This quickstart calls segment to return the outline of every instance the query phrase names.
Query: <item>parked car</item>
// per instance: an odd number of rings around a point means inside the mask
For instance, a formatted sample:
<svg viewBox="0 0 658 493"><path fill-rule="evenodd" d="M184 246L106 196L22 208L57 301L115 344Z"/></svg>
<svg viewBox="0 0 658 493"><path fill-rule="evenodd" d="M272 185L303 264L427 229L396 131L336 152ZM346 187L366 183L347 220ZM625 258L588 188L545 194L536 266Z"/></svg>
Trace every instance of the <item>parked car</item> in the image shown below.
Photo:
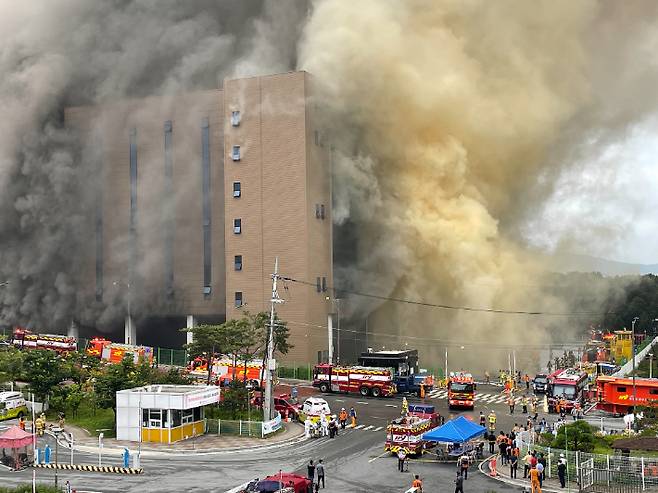
<svg viewBox="0 0 658 493"><path fill-rule="evenodd" d="M532 382L532 388L534 393L546 393L548 384L548 375L544 374L537 374L534 378Z"/></svg>
<svg viewBox="0 0 658 493"><path fill-rule="evenodd" d="M278 493L312 493L312 481L303 476L291 473L282 473L266 477L262 480L257 479L250 482L240 493Z"/></svg>
<svg viewBox="0 0 658 493"><path fill-rule="evenodd" d="M299 415L299 405L293 404L290 399L291 399L289 394L282 394L277 397L274 397L274 403L275 409L283 416L287 416L293 419L298 419ZM252 405L258 407L262 407L262 396L257 396L252 399Z"/></svg>

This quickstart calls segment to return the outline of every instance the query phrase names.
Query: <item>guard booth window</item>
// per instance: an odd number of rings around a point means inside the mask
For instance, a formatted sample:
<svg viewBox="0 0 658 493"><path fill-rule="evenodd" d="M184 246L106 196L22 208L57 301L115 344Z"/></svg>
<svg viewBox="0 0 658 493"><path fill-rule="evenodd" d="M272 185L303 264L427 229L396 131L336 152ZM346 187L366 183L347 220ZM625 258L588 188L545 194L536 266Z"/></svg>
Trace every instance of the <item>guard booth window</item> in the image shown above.
<svg viewBox="0 0 658 493"><path fill-rule="evenodd" d="M177 427L181 426L182 422L181 423L182 415L181 410L171 410L172 420L172 427Z"/></svg>

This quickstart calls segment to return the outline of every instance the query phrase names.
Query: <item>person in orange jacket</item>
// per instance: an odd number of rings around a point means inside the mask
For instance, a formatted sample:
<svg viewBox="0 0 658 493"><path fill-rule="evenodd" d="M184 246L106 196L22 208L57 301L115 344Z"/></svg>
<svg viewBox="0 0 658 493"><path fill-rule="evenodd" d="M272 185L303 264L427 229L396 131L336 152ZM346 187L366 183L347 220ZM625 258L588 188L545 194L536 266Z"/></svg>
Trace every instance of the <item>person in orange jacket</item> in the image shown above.
<svg viewBox="0 0 658 493"><path fill-rule="evenodd" d="M348 416L347 411L343 408L342 408L339 414L339 420L341 428L341 429L345 429Z"/></svg>
<svg viewBox="0 0 658 493"><path fill-rule="evenodd" d="M415 475L415 477L412 483L412 488L417 488L417 491L421 493L422 493L422 481L419 477L419 475Z"/></svg>

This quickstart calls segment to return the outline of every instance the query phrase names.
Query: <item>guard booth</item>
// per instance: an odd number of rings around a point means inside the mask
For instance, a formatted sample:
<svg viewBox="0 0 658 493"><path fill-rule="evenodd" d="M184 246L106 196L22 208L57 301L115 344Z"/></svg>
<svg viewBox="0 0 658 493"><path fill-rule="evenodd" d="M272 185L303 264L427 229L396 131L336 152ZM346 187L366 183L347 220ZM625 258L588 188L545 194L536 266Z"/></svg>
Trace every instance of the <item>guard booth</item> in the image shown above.
<svg viewBox="0 0 658 493"><path fill-rule="evenodd" d="M220 396L220 388L216 386L174 385L150 385L116 392L117 411L116 416L117 440L137 441L148 442L171 443L201 435L205 432L205 424L203 406L218 403Z"/></svg>

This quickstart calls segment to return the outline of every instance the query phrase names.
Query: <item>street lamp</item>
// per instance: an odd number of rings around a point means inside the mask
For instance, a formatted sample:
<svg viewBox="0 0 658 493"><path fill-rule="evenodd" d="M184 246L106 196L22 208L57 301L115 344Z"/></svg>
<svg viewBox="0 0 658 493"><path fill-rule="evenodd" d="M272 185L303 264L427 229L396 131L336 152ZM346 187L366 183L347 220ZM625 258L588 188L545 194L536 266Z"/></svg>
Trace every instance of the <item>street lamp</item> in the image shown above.
<svg viewBox="0 0 658 493"><path fill-rule="evenodd" d="M131 313L131 286L129 282L114 281L112 286L126 286L128 294L127 299L127 306L128 328L128 333L126 337L124 342L127 344L135 344L136 341L131 341L131 337L133 332L133 325Z"/></svg>
<svg viewBox="0 0 658 493"><path fill-rule="evenodd" d="M649 356L650 364L649 378L652 378L652 371L653 355L654 357L653 353L649 353L648 356Z"/></svg>
<svg viewBox="0 0 658 493"><path fill-rule="evenodd" d="M631 340L632 348L632 358L633 380L633 423L634 429L637 429L636 414L637 401L636 398L636 375L635 352L635 325L639 318L640 317L635 317L632 321L632 342Z"/></svg>

